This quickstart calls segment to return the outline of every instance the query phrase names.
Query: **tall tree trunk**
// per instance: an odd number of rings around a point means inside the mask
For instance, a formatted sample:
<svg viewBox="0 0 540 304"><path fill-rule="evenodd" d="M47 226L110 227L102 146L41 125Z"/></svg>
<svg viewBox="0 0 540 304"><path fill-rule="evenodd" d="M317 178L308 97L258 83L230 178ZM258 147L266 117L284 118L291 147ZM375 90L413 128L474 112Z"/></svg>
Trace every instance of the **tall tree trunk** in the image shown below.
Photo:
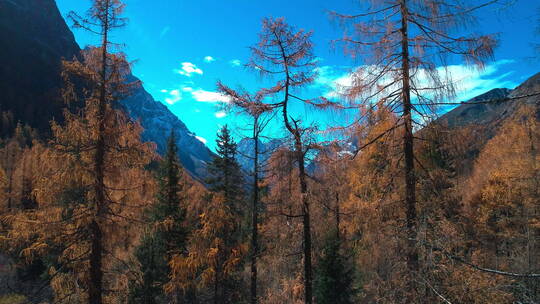
<svg viewBox="0 0 540 304"><path fill-rule="evenodd" d="M311 240L310 213L309 202L307 199L307 187L305 169L305 159L303 149L301 133L296 121L295 123L294 121L295 127L293 128L289 121L288 113L289 89L291 84L291 80L287 58L283 45L280 43L279 45L284 64L286 76L285 85L285 99L283 103L283 108L282 113L286 128L294 138L295 142L295 156L297 160L299 168L299 177L303 215L303 240L304 262L304 297L305 304L312 304L312 268L311 253L312 249Z"/></svg>
<svg viewBox="0 0 540 304"><path fill-rule="evenodd" d="M531 196L533 199L532 208L525 206L526 217L527 251L527 272L529 273L536 269L538 260L536 247L538 236L537 232L538 230L531 226L531 213L534 217L537 212L537 208L540 198L540 180L537 159L537 134L538 116L540 113L540 103L536 102L532 108L531 119L535 122L531 125L528 121L528 135L530 143L529 149L531 162L532 174L531 173L532 183ZM540 286L540 281L532 278L526 279L526 284L531 293L532 300L535 300L539 298Z"/></svg>
<svg viewBox="0 0 540 304"><path fill-rule="evenodd" d="M90 226L90 228L92 235L91 251L90 260L90 280L88 292L89 294L89 304L102 304L102 280L103 276L102 269L102 251L103 251L101 239L101 229L97 221L93 220Z"/></svg>
<svg viewBox="0 0 540 304"><path fill-rule="evenodd" d="M105 156L105 140L104 136L105 130L106 95L107 75L107 57L108 35L109 26L108 22L108 18L110 2L107 0L105 4L106 14L102 30L103 34L101 61L101 72L100 94L98 102L98 113L97 122L98 124L96 148L94 163L95 182L94 186L96 205L96 213L91 225L92 237L92 249L90 255L90 269L89 300L90 304L103 304L103 279L102 260L103 256L102 233L100 222L104 216L105 206L104 166Z"/></svg>
<svg viewBox="0 0 540 304"><path fill-rule="evenodd" d="M214 290L213 303L215 304L219 304L219 302L218 297L219 299L218 291L219 287L218 278L218 271L216 270L214 281Z"/></svg>
<svg viewBox="0 0 540 304"><path fill-rule="evenodd" d="M13 173L15 165L15 153L12 149L8 141L6 144L5 154L6 164L6 174L8 179L7 196L7 207L8 211L10 211L12 207L12 203L13 181Z"/></svg>
<svg viewBox="0 0 540 304"><path fill-rule="evenodd" d="M259 152L258 119L259 118L255 117L254 122L254 135L253 137L255 142L254 149L254 162L253 191L252 214L252 222L251 267L251 303L254 304L258 303L257 294L257 259L259 251L258 242L258 216L259 186L258 182L259 176L258 177L259 169Z"/></svg>
<svg viewBox="0 0 540 304"><path fill-rule="evenodd" d="M310 215L310 207L307 198L307 187L305 169L305 161L300 136L297 132L296 136L296 142L295 147L299 169L299 176L301 195L303 215L303 240L304 262L305 304L312 304L312 262L311 257L312 249L311 238Z"/></svg>
<svg viewBox="0 0 540 304"><path fill-rule="evenodd" d="M13 168L14 164L11 164L11 168L8 176L8 187L7 191L8 195L7 207L8 211L11 211L12 207L13 183ZM14 161L14 159L11 160Z"/></svg>
<svg viewBox="0 0 540 304"><path fill-rule="evenodd" d="M335 226L336 232L336 238L338 241L339 243L340 239L340 209L339 192L336 191L335 194L336 203L335 208L335 214L336 228Z"/></svg>
<svg viewBox="0 0 540 304"><path fill-rule="evenodd" d="M407 265L409 273L408 276L408 286L410 298L409 302L412 303L416 292L415 276L419 268L418 261L418 254L416 246L416 238L417 234L416 227L416 195L415 191L416 185L416 179L414 169L413 131L412 112L412 107L410 93L410 66L409 49L408 26L408 10L406 0L401 0L401 16L402 26L401 30L402 48L402 89L403 107L404 129L404 148L405 170L405 200L406 208L407 244Z"/></svg>

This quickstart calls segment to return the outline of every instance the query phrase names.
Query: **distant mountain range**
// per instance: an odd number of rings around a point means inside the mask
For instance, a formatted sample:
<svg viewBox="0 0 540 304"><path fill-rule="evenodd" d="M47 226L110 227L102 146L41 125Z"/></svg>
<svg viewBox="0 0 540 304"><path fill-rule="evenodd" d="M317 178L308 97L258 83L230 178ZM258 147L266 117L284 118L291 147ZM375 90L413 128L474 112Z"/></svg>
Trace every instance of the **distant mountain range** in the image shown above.
<svg viewBox="0 0 540 304"><path fill-rule="evenodd" d="M9 111L13 113L15 120L29 124L43 133L48 133L50 120L63 121L62 110L65 106L60 97L62 82L60 75L60 65L62 58L71 59L80 54L80 48L76 42L73 34L62 17L54 0L0 0L0 62L0 111ZM195 177L200 179L205 177L205 163L211 160L212 152L163 104L155 100L144 88L140 87L132 92L132 95L120 103L132 118L140 121L144 129L142 140L156 142L159 152L163 152L172 128L175 132L179 149L179 156L184 167ZM135 80L136 76L130 76L131 80Z"/></svg>
<svg viewBox="0 0 540 304"><path fill-rule="evenodd" d="M468 141L461 151L462 155L457 155L463 162L458 174L465 176L469 173L476 158L486 143L498 133L500 127L509 119L516 119L515 114L521 105L526 104L540 104L540 96L537 95L524 98L510 99L514 97L527 96L533 93L540 92L540 73L537 73L524 82L513 90L505 88L496 88L469 100L441 116L430 124L442 125L451 134L460 138L463 136L460 132L464 132ZM358 138L351 138L349 142L341 146L340 157L346 154L352 155L362 143L358 141ZM307 166L307 171L314 172L319 168L317 158ZM427 129L421 129L417 131L416 136L421 138ZM540 111L535 114L540 121Z"/></svg>
<svg viewBox="0 0 540 304"><path fill-rule="evenodd" d="M28 124L47 135L51 120L62 121L62 110L65 106L60 97L62 82L60 75L60 63L62 58L71 59L80 54L80 48L77 44L73 35L59 11L54 0L0 0L0 98L0 112L9 111L13 113L15 121L20 121ZM158 152L164 152L166 140L172 129L176 133L180 159L185 168L195 177L202 180L205 176L205 164L212 159L213 153L164 105L156 100L141 86L130 97L120 103L132 118L140 121L144 129L143 140L157 143ZM538 96L516 101L482 104L461 105L441 117L436 121L446 124L452 129L477 125L482 126L477 141L473 146L477 150L495 134L502 121L512 115L517 107L517 103L525 102L530 103L538 102ZM471 100L473 102L523 95L540 90L540 74L537 74L515 89L494 89ZM238 159L243 169L247 172L252 171L253 140L245 139L238 142ZM270 151L280 145L281 141L277 140L261 144L261 150L267 153L261 159L268 159ZM136 80L136 76L130 75L131 80Z"/></svg>

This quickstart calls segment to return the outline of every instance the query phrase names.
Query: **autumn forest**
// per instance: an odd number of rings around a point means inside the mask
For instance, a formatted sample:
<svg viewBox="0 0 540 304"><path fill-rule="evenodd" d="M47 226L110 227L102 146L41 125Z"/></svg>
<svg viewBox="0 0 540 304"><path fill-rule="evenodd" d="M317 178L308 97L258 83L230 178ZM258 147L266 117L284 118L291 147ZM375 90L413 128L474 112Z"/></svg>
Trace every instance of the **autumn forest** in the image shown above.
<svg viewBox="0 0 540 304"><path fill-rule="evenodd" d="M126 4L121 0L91 0L86 14L72 12L65 17L68 27L96 35L101 43L68 54L44 59L55 72L26 88L51 87L50 94L36 94L36 99L7 93L0 99L0 304L50 303L67 304L137 303L144 304L237 304L461 303L540 303L540 74L530 77L514 89L496 89L471 100L459 100L454 80L444 67L457 60L479 71L492 61L500 43L496 33L479 33L475 28L476 13L494 6L513 5L496 1L409 0L365 1L354 11L329 11L326 17L344 32L330 43L337 53L363 63L349 73L352 81L329 96L312 96L306 88L316 82L319 62L314 50L313 33L289 23L285 18L269 17L261 20L256 43L248 47L251 55L245 67L261 85L255 90L220 80L215 83L216 91L227 100L218 107L246 122L241 132L230 125L223 125L217 134L216 147L207 160L196 162L182 130L174 127L157 128L161 143L145 137L147 126L124 100L130 100L144 85L130 74L133 66L115 35L131 25L124 15ZM48 50L25 61L7 62L0 81L23 81L19 69L33 69L32 60L40 60ZM0 0L0 11L13 7L29 0ZM327 116L340 119L317 121Z"/></svg>

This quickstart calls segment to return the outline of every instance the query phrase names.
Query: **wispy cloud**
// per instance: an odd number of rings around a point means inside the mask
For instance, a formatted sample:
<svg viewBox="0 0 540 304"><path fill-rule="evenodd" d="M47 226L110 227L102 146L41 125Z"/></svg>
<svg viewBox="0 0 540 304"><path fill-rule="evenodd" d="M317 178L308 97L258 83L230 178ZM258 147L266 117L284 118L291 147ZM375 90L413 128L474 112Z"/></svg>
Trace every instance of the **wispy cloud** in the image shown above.
<svg viewBox="0 0 540 304"><path fill-rule="evenodd" d="M195 89L189 84L186 83L173 89L163 89L159 92L166 94L165 102L171 105L183 100L190 100L198 102L211 103L226 103L230 102L230 98L218 92L210 91L205 90L200 88ZM200 112L199 108L195 112Z"/></svg>
<svg viewBox="0 0 540 304"><path fill-rule="evenodd" d="M518 84L508 78L513 72L501 73L501 69L506 65L513 63L513 60L500 60L486 66L481 70L469 67L465 65L451 65L444 67L439 67L438 71L441 76L447 75L453 81L456 91L456 100L461 101L465 101L495 88L515 88ZM321 90L326 98L338 98L343 95L346 91L354 82L354 74L350 72L350 67L347 72L345 67L327 66L322 66L315 70L318 75L313 86ZM428 84L427 76L421 70L415 80L421 86L429 86L421 84ZM382 85L386 80L381 80Z"/></svg>
<svg viewBox="0 0 540 304"><path fill-rule="evenodd" d="M171 29L170 26L165 26L161 31L159 37L160 35L160 39L164 37L170 30Z"/></svg>
<svg viewBox="0 0 540 304"><path fill-rule="evenodd" d="M216 59L214 57L210 56L205 56L204 59L205 62L210 63L216 61Z"/></svg>
<svg viewBox="0 0 540 304"><path fill-rule="evenodd" d="M227 116L226 112L222 111L218 111L220 112L216 112L215 115L216 118L223 118Z"/></svg>
<svg viewBox="0 0 540 304"><path fill-rule="evenodd" d="M513 60L500 60L486 66L483 70L472 69L462 65L449 66L448 70L455 83L457 98L458 101L465 101L475 97L495 88L514 88L519 84L507 78L514 72L510 71L505 73L501 73L501 68L506 65L513 63Z"/></svg>
<svg viewBox="0 0 540 304"><path fill-rule="evenodd" d="M190 77L194 74L197 74L202 75L203 73L203 71L194 64L190 62L183 62L182 65L183 66L179 69L175 69L173 70L174 72L185 76Z"/></svg>
<svg viewBox="0 0 540 304"><path fill-rule="evenodd" d="M165 98L165 102L166 102L171 105L172 105L181 100L182 100L182 95L179 90L175 89L170 91L169 92L170 97Z"/></svg>
<svg viewBox="0 0 540 304"><path fill-rule="evenodd" d="M231 66L236 67L240 66L242 64L240 60L238 59L234 59L230 61L229 62Z"/></svg>
<svg viewBox="0 0 540 304"><path fill-rule="evenodd" d="M191 94L194 100L201 102L208 102L212 103L217 102L229 102L230 98L218 92L208 91L202 89L199 89L191 91Z"/></svg>
<svg viewBox="0 0 540 304"><path fill-rule="evenodd" d="M324 97L329 98L335 98L340 96L340 94L344 93L345 89L352 85L352 75L349 70L351 69L347 67L329 66L316 67L315 71L317 74L317 78L315 79L314 86L324 91Z"/></svg>

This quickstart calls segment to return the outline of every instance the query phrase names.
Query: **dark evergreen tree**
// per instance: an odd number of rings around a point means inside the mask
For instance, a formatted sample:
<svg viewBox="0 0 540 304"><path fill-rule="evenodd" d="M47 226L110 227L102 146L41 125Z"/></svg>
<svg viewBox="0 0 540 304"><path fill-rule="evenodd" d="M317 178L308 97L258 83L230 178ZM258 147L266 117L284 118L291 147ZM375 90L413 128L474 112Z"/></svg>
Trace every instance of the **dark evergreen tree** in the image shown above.
<svg viewBox="0 0 540 304"><path fill-rule="evenodd" d="M185 251L187 232L184 226L184 222L186 215L184 191L181 181L182 170L178 156L178 150L174 133L172 131L168 141L167 152L165 158L161 166L159 176L159 190L157 196L157 202L151 209L149 213L150 222L157 223L159 227L156 231L157 236L163 239L168 258L173 254Z"/></svg>
<svg viewBox="0 0 540 304"><path fill-rule="evenodd" d="M168 141L167 152L158 172L158 178L159 190L156 198L157 202L148 211L148 219L150 223L150 230L143 238L140 245L135 252L135 256L141 266L142 278L137 282L132 282L130 290L130 303L142 303L146 304L165 303L166 299L162 286L169 280L170 271L168 263L173 254L184 253L186 249L187 230L184 225L186 215L185 200L182 196L183 189L181 182L181 168L178 157L178 149L175 143L175 135L172 131Z"/></svg>
<svg viewBox="0 0 540 304"><path fill-rule="evenodd" d="M135 256L140 264L140 270L143 276L137 281L133 281L130 285L129 303L154 304L161 303L165 303L165 299L162 285L167 278L168 267L167 262L165 257L166 251L163 240L158 238L155 234L148 233L143 238L140 246L136 249Z"/></svg>
<svg viewBox="0 0 540 304"><path fill-rule="evenodd" d="M354 291L353 285L354 281L353 272L351 267L349 267L349 262L341 251L340 240L337 234L333 232L328 237L324 245L323 253L318 264L316 278L314 284L314 294L317 304L345 304L354 303L353 297Z"/></svg>
<svg viewBox="0 0 540 304"><path fill-rule="evenodd" d="M210 190L214 192L221 192L225 198L225 202L231 206L234 212L242 213L242 204L244 192L243 189L244 185L244 181L240 166L236 159L237 149L237 145L231 135L226 124L217 134L218 137L216 141L217 145L216 151L217 155L207 167L210 177L207 181Z"/></svg>
<svg viewBox="0 0 540 304"><path fill-rule="evenodd" d="M231 230L226 231L222 231L220 236L225 244L223 260L236 250L241 247L248 237L248 206L244 194L244 187L246 186L240 166L236 158L237 152L237 145L231 135L229 128L226 125L219 130L216 141L217 145L216 152L217 155L207 167L210 178L208 178L207 182L209 190L221 194L224 199L224 203L227 207L228 211L234 220ZM220 303L240 303L246 296L247 287L242 286L244 283L241 277L240 272L242 262L236 264L236 270L230 271L228 275L216 281L214 296L221 294Z"/></svg>

